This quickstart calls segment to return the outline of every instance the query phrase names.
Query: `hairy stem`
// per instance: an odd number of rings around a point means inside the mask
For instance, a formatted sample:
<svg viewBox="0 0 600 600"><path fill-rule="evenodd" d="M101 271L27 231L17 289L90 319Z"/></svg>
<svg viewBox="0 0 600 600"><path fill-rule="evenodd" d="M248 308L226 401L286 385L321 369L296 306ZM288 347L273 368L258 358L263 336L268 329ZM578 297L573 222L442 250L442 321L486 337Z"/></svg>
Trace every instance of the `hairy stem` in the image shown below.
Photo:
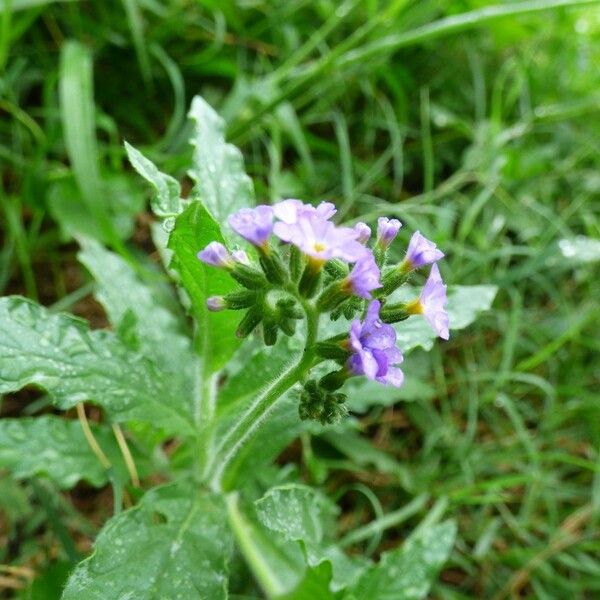
<svg viewBox="0 0 600 600"><path fill-rule="evenodd" d="M226 470L241 448L253 434L281 396L300 380L312 365L314 360L314 346L317 338L318 322L318 314L313 305L303 300L302 303L307 317L307 333L305 345L302 353L298 360L282 373L266 388L258 395L242 416L222 439L207 470L208 480L212 489L220 490L222 477Z"/></svg>

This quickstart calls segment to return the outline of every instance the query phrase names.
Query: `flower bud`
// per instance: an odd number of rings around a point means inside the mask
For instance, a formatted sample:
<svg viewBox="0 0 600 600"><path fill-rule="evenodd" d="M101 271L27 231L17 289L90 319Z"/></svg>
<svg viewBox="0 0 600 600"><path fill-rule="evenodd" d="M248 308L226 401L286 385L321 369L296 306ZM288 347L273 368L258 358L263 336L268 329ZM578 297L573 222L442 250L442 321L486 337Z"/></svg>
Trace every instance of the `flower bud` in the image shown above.
<svg viewBox="0 0 600 600"><path fill-rule="evenodd" d="M299 248L295 245L291 244L289 248L289 266L290 274L292 281L297 282L300 278L304 264L304 258Z"/></svg>
<svg viewBox="0 0 600 600"><path fill-rule="evenodd" d="M397 289L402 285L407 282L410 277L410 273L404 273L401 268L401 265L395 265L395 266L387 270L382 277L382 283L381 296L387 296Z"/></svg>
<svg viewBox="0 0 600 600"><path fill-rule="evenodd" d="M278 328L278 324L276 320L270 319L264 319L263 324L263 338L265 345L269 346L273 346L277 340Z"/></svg>
<svg viewBox="0 0 600 600"><path fill-rule="evenodd" d="M324 389L328 391L333 392L339 389L344 383L349 376L349 373L347 369L344 368L339 370L331 372L321 378L319 382L319 386Z"/></svg>
<svg viewBox="0 0 600 600"><path fill-rule="evenodd" d="M268 286L268 282L263 273L254 267L253 266L238 262L234 264L233 268L230 272L231 276L243 286L251 290L257 290Z"/></svg>
<svg viewBox="0 0 600 600"><path fill-rule="evenodd" d="M315 294L318 288L321 278L323 263L323 261L309 257L309 258L299 283L299 290L302 295L307 298L312 298Z"/></svg>
<svg viewBox="0 0 600 600"><path fill-rule="evenodd" d="M334 282L324 289L317 300L317 309L322 312L328 312L333 310L337 307L349 297L351 292L348 286L344 285L344 280Z"/></svg>
<svg viewBox="0 0 600 600"><path fill-rule="evenodd" d="M233 310L238 310L250 307L257 303L257 293L249 290L241 290L243 291L234 292L227 294L224 298L226 308Z"/></svg>
<svg viewBox="0 0 600 600"><path fill-rule="evenodd" d="M212 312L218 312L223 310L227 308L227 304L223 296L212 296L206 299L206 303L208 310Z"/></svg>
<svg viewBox="0 0 600 600"><path fill-rule="evenodd" d="M304 317L304 313L301 307L295 299L291 297L286 297L278 300L277 303L277 307L281 313L282 317L286 317L290 319L301 319Z"/></svg>
<svg viewBox="0 0 600 600"><path fill-rule="evenodd" d="M327 359L340 360L345 361L350 356L350 352L347 347L347 335L343 334L342 336L325 340L316 344L315 349L318 356Z"/></svg>
<svg viewBox="0 0 600 600"><path fill-rule="evenodd" d="M412 313L406 303L400 303L393 305L385 305L380 311L380 318L385 323L392 324L407 319Z"/></svg>
<svg viewBox="0 0 600 600"><path fill-rule="evenodd" d="M326 263L325 268L326 273L334 280L340 279L348 275L348 268L347 264L342 261L338 259L332 259Z"/></svg>
<svg viewBox="0 0 600 600"><path fill-rule="evenodd" d="M376 246L384 250L387 250L392 242L396 237L402 225L398 219L390 219L386 217L379 217L378 222L377 237Z"/></svg>
<svg viewBox="0 0 600 600"><path fill-rule="evenodd" d="M239 324L236 333L237 337L244 338L248 336L260 323L262 319L262 313L259 307L253 305L246 313Z"/></svg>
<svg viewBox="0 0 600 600"><path fill-rule="evenodd" d="M273 284L280 285L284 284L288 279L288 274L285 266L278 253L272 248L266 245L259 248L260 255L259 262L265 274L267 281Z"/></svg>
<svg viewBox="0 0 600 600"><path fill-rule="evenodd" d="M279 323L279 327L284 334L288 336L293 336L296 330L296 320L283 317Z"/></svg>

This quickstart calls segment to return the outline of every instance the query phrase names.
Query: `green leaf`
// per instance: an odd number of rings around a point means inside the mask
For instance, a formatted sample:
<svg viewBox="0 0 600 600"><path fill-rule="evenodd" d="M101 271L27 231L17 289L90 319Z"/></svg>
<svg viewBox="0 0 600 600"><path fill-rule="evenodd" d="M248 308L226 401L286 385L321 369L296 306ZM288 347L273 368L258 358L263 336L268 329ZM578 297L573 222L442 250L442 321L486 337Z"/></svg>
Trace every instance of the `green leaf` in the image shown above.
<svg viewBox="0 0 600 600"><path fill-rule="evenodd" d="M144 270L142 264L138 265L138 272L127 262L116 254L107 250L94 240L86 239L81 241L82 250L77 256L94 277L97 285L94 295L104 307L115 330L126 333L133 346L153 361L169 380L170 386L177 386L181 393L189 392L192 386L195 363L195 358L190 337L186 333L185 321L170 287L159 272Z"/></svg>
<svg viewBox="0 0 600 600"><path fill-rule="evenodd" d="M558 245L563 257L574 263L592 263L600 260L600 240L578 235L577 237L568 239L567 238L559 240Z"/></svg>
<svg viewBox="0 0 600 600"><path fill-rule="evenodd" d="M300 485L291 484L284 486L279 486L268 491L262 498L255 502L257 515L261 523L268 528L283 534L285 538L294 541L303 541L308 544L320 544L324 538L323 525L324 518L327 513L331 516L334 507L312 488Z"/></svg>
<svg viewBox="0 0 600 600"><path fill-rule="evenodd" d="M232 493L226 496L227 513L229 525L239 548L247 563L258 582L269 598L279 596L292 590L301 582L305 569L305 561L301 550L298 544L290 542L261 525L251 506L243 509L239 506L238 493Z"/></svg>
<svg viewBox="0 0 600 600"><path fill-rule="evenodd" d="M122 177L107 181L102 180L97 160L98 148L95 130L95 112L93 82L93 63L91 51L83 44L70 40L61 46L59 89L61 115L65 144L79 193L76 197L66 198L59 196L54 198L53 212L65 230L71 233L94 232L105 242L119 244L119 237L124 237L130 233L133 222L133 215L139 208L134 194L128 194L116 206L114 200L125 185ZM130 205L134 210L128 210Z"/></svg>
<svg viewBox="0 0 600 600"><path fill-rule="evenodd" d="M274 487L254 503L257 517L261 524L274 534L273 539L281 538L297 545L303 551L304 579L289 598L301 598L301 592L305 592L307 597L312 597L307 593L314 587L315 598L331 598L338 597L329 590L340 590L358 578L366 566L364 561L351 558L335 545L328 545L327 540L332 539L335 529L335 519L338 509L328 498L313 488L295 484Z"/></svg>
<svg viewBox="0 0 600 600"><path fill-rule="evenodd" d="M0 298L0 394L16 391L27 385L36 385L46 390L59 408L66 410L83 401L90 401L103 407L111 418L118 421L137 420L150 423L168 432L183 435L194 433L187 400L173 393L169 385L150 361L137 352L132 351L112 332L101 330L90 331L85 321L63 314L55 314L27 299L15 296Z"/></svg>
<svg viewBox="0 0 600 600"><path fill-rule="evenodd" d="M402 547L392 551L383 553L379 563L366 571L349 593L349 599L361 600L365 598L372 600L418 600L426 597L433 582L452 550L456 533L456 526L454 522L449 521L426 529L417 536L408 540Z"/></svg>
<svg viewBox="0 0 600 600"><path fill-rule="evenodd" d="M204 598L217 600L227 598L227 567L232 548L231 536L227 528L223 503L219 497L203 494L193 485L180 483L152 489L142 499L138 505L112 518L104 527L96 539L93 555L78 565L69 579L61 600L105 600L109 598L134 598L138 600L174 600Z"/></svg>
<svg viewBox="0 0 600 600"><path fill-rule="evenodd" d="M191 142L194 147L193 166L189 173L195 184L194 193L202 202L214 219L219 223L225 223L228 216L243 207L250 207L254 205L254 192L252 182L245 172L242 154L236 146L226 143L224 136L225 122L203 98L197 96L193 99L189 115L195 124L194 135Z"/></svg>
<svg viewBox="0 0 600 600"><path fill-rule="evenodd" d="M108 474L88 445L79 422L49 415L32 418L0 419L0 469L6 469L17 479L39 476L47 476L63 489L71 488L81 479L98 488L108 482ZM92 430L96 440L113 465L121 471L126 471L114 436L109 427L92 425Z"/></svg>
<svg viewBox="0 0 600 600"><path fill-rule="evenodd" d="M327 559L313 567L309 567L306 571L303 579L293 591L278 597L279 600L335 600L343 597L343 591L334 592L330 590L332 575L332 565Z"/></svg>
<svg viewBox="0 0 600 600"><path fill-rule="evenodd" d="M131 164L134 168L155 190L155 194L151 201L151 207L153 212L160 217L168 217L177 215L182 211L181 192L179 183L172 177L159 171L156 165L131 145L125 142L125 146L128 157Z"/></svg>
<svg viewBox="0 0 600 600"><path fill-rule="evenodd" d="M235 333L241 315L234 311L210 312L206 306L206 300L209 296L226 294L236 289L236 284L226 271L205 264L197 258L197 253L212 241L223 242L220 227L200 202L192 202L177 218L175 227L170 236L168 246L174 253L171 265L178 273L191 302L191 311L198 324L198 351L206 366L206 375L219 369L226 363L240 343Z"/></svg>

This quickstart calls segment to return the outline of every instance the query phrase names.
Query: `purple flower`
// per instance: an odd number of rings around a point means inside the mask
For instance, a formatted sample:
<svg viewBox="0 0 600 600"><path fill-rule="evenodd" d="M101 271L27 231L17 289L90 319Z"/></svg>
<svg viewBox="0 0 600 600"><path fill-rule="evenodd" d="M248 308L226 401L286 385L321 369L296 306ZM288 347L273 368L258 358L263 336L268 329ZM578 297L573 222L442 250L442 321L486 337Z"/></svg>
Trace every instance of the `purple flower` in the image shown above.
<svg viewBox="0 0 600 600"><path fill-rule="evenodd" d="M357 235L357 241L361 243L361 244L365 244L369 239L371 235L371 228L366 224L362 222L355 223L354 230Z"/></svg>
<svg viewBox="0 0 600 600"><path fill-rule="evenodd" d="M409 311L415 314L422 314L432 327L439 337L445 340L449 340L449 317L444 307L447 303L446 286L443 282L440 275L438 266L435 262L432 266L430 274L418 299L408 305Z"/></svg>
<svg viewBox="0 0 600 600"><path fill-rule="evenodd" d="M377 245L384 249L388 248L397 235L402 225L398 219L389 219L386 217L381 217L378 219L377 240Z"/></svg>
<svg viewBox="0 0 600 600"><path fill-rule="evenodd" d="M322 202L316 207L310 204L306 204L296 199L288 199L276 203L273 207L274 213L277 218L287 224L294 224L302 217L311 217L315 216L323 220L327 220L336 213L336 209L333 203L327 202Z"/></svg>
<svg viewBox="0 0 600 600"><path fill-rule="evenodd" d="M437 249L436 244L426 238L417 230L411 237L403 264L405 272L416 269L435 262L444 257L444 253Z"/></svg>
<svg viewBox="0 0 600 600"><path fill-rule="evenodd" d="M331 222L313 215L311 216L301 216L296 223L289 224L282 222L275 223L274 234L285 242L289 242L299 247L303 252L317 261L324 262L333 258L339 258L348 262L355 262L366 253L365 247L356 240L357 234L353 229L344 227L337 227Z"/></svg>
<svg viewBox="0 0 600 600"><path fill-rule="evenodd" d="M210 243L201 251L196 255L200 260L205 263L216 267L229 269L233 267L234 261L226 247L221 243L214 241Z"/></svg>
<svg viewBox="0 0 600 600"><path fill-rule="evenodd" d="M396 332L392 326L381 322L379 318L380 301L372 301L369 306L364 322L357 319L352 322L350 331L349 346L353 353L348 360L348 366L351 372L357 375L364 375L369 379L398 387L403 383L404 376L401 370L395 366L403 361L402 353L396 346Z"/></svg>
<svg viewBox="0 0 600 600"><path fill-rule="evenodd" d="M235 232L252 244L256 246L264 246L271 234L273 227L273 208L266 205L260 205L255 208L243 208L231 215L228 219L229 224Z"/></svg>
<svg viewBox="0 0 600 600"><path fill-rule="evenodd" d="M224 310L226 308L226 304L225 299L221 296L212 296L206 299L206 303L208 310L212 312L216 312Z"/></svg>
<svg viewBox="0 0 600 600"><path fill-rule="evenodd" d="M346 285L351 288L354 294L367 299L371 298L371 291L381 287L380 276L380 271L370 251L359 259L348 276L345 281Z"/></svg>

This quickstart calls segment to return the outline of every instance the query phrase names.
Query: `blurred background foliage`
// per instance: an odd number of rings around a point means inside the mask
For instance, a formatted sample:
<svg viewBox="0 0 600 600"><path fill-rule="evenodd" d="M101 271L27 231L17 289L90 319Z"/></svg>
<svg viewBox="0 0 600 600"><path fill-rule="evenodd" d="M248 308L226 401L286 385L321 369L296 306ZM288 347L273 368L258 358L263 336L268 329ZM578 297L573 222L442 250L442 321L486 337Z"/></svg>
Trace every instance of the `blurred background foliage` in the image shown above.
<svg viewBox="0 0 600 600"><path fill-rule="evenodd" d="M342 218L373 220L380 215L397 215L408 231L418 228L448 252L442 273L450 283L499 285L494 309L471 328L427 354L413 353L404 370L419 375L407 390L357 400L356 428L370 437L371 445L327 435L303 441L281 460L300 464L306 480L321 483L343 504L342 532L427 493L415 512L433 506L459 519L459 542L432 596L438 598L501 598L519 594L537 598L592 598L600 595L600 360L599 247L600 225L600 4L586 1L383 0L124 0L53 2L38 0L0 0L0 292L25 294L58 310L71 309L99 326L105 324L101 309L90 300L91 285L75 260L77 233L95 237L123 254L154 250L149 240L148 191L124 160L123 139L139 147L165 171L185 182L189 160L187 108L193 94L201 94L227 119L229 140L241 146L261 202L291 197L335 200ZM0 591L23 586L21 598L54 598L66 571L65 554L87 551L93 533L110 512L110 495L84 488L63 495L43 482L19 483L0 477ZM404 537L401 518L394 529L347 543L374 555ZM1 403L2 415L34 414L40 407L21 398ZM64 539L68 530L76 531L77 548ZM44 578L27 587L35 571Z"/></svg>

